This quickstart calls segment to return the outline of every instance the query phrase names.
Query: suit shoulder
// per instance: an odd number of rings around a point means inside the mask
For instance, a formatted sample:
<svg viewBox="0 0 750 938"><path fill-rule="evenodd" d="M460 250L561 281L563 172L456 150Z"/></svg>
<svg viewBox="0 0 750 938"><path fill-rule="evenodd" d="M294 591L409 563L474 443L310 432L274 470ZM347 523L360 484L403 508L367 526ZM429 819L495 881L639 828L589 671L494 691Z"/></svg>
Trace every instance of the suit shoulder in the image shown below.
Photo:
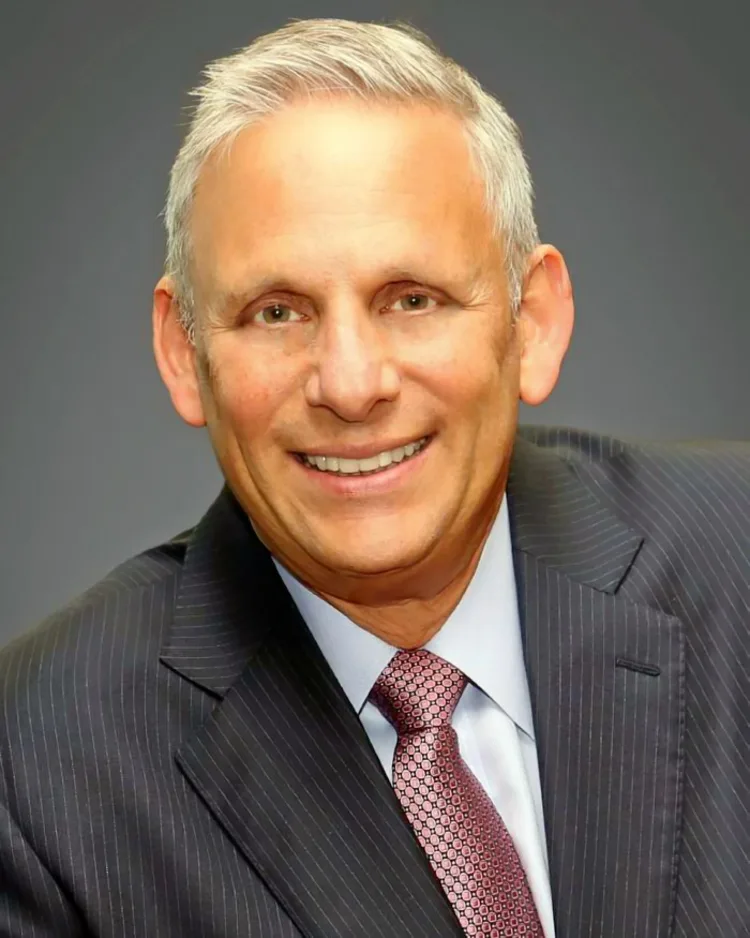
<svg viewBox="0 0 750 938"><path fill-rule="evenodd" d="M87 590L0 650L0 730L17 707L28 708L28 701L35 700L54 710L66 689L91 688L96 694L98 686L112 685L115 668L120 675L132 672L140 658L152 652L150 646L160 642L163 629L169 620L186 546L186 535L181 535L167 543L150 549L124 562Z"/></svg>
<svg viewBox="0 0 750 938"><path fill-rule="evenodd" d="M619 515L628 521L636 519L643 529L662 526L685 532L689 530L703 537L710 534L729 544L744 543L750 535L750 443L738 441L692 441L658 442L608 436L570 428L550 427L523 428L523 437L540 446L559 455L574 466L580 475L594 485L599 495L617 506Z"/></svg>
<svg viewBox="0 0 750 938"><path fill-rule="evenodd" d="M663 442L613 436L567 427L535 426L522 426L519 431L523 438L574 463L588 463L610 465L616 471L618 467L630 466L633 470L659 467L674 476L678 485L681 475L687 483L694 477L720 484L725 476L728 485L750 492L750 442L707 440Z"/></svg>
<svg viewBox="0 0 750 938"><path fill-rule="evenodd" d="M585 430L564 426L524 425L519 428L519 435L524 439L544 449L571 461L606 462L620 455L627 445L624 441L614 436L595 433Z"/></svg>

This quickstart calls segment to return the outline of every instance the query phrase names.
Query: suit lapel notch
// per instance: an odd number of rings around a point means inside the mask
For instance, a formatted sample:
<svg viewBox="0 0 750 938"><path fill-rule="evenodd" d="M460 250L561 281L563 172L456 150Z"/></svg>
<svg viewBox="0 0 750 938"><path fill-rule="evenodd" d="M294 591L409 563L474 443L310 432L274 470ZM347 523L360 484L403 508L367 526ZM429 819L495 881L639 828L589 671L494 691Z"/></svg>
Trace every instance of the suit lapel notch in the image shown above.
<svg viewBox="0 0 750 938"><path fill-rule="evenodd" d="M508 483L508 499L514 548L535 557L556 570L600 591L614 593L625 578L643 542L643 537L632 529L605 506L586 483L584 466L518 437L514 450Z"/></svg>

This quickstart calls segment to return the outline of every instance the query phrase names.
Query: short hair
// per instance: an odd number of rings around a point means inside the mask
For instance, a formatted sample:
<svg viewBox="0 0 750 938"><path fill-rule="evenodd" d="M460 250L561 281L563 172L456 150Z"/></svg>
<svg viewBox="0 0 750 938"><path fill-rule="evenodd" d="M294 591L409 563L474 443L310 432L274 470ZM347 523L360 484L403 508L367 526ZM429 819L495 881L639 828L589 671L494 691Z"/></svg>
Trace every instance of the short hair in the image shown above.
<svg viewBox="0 0 750 938"><path fill-rule="evenodd" d="M204 162L220 146L227 146L245 128L303 97L318 94L341 94L381 103L425 102L456 114L464 123L471 155L484 185L486 206L496 234L503 242L511 308L516 313L520 304L528 256L539 241L534 215L532 183L517 126L497 99L484 90L474 77L435 47L429 38L409 24L384 25L335 19L311 19L293 22L259 38L236 53L208 64L204 72L204 81L190 93L198 100L185 138L172 167L164 215L167 238L166 272L173 280L181 318L192 339L195 334L194 294L190 276L191 255L190 216L197 181Z"/></svg>

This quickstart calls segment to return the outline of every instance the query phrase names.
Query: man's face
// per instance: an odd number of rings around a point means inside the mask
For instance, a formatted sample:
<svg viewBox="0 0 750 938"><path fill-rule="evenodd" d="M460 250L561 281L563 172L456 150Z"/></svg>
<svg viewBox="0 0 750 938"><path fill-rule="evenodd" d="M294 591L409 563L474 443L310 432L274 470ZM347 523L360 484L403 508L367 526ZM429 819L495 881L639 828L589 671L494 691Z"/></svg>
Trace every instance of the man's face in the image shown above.
<svg viewBox="0 0 750 938"><path fill-rule="evenodd" d="M201 403L220 466L264 542L303 576L335 571L367 579L429 564L431 557L457 550L490 523L501 498L516 424L519 389L519 345L510 312L502 248L494 236L459 120L423 106L384 107L331 98L297 105L240 134L229 151L210 160L200 176L192 219L199 355L205 364ZM339 474L355 456L391 465L373 474ZM339 473L312 468L300 454L327 456L326 469L339 466ZM405 443L423 447L397 463Z"/></svg>

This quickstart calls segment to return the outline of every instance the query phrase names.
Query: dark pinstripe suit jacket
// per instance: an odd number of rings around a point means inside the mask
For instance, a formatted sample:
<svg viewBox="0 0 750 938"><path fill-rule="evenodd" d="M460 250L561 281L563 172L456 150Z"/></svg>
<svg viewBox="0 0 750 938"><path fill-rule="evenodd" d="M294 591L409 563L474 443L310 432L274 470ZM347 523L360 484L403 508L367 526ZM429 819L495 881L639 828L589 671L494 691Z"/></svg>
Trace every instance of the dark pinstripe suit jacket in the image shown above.
<svg viewBox="0 0 750 938"><path fill-rule="evenodd" d="M63 611L0 653L0 936L68 936L377 938L458 936L461 932L404 819L365 733L238 506L225 491L193 531L129 561ZM558 938L730 938L750 935L750 450L740 443L713 447L633 445L571 431L527 429L517 442L508 490L526 654L537 732Z"/></svg>

